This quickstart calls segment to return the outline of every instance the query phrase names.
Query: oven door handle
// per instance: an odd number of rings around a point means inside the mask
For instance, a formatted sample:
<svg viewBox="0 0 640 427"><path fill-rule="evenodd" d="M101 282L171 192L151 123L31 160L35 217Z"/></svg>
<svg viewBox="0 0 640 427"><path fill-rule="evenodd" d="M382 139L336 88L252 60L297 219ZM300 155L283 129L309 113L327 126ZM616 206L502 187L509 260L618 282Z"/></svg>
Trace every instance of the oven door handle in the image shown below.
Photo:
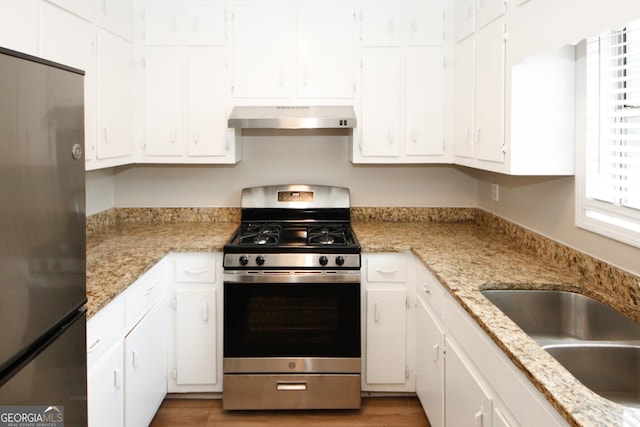
<svg viewBox="0 0 640 427"><path fill-rule="evenodd" d="M279 391L306 391L307 389L307 383L305 382L277 382L276 386L276 390Z"/></svg>

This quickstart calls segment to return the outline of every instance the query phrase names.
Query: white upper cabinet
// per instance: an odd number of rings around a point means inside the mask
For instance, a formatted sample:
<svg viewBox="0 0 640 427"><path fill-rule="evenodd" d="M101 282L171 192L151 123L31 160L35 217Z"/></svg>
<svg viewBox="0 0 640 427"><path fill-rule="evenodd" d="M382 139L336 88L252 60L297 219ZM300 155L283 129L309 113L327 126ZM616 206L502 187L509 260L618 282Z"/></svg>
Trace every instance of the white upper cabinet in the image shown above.
<svg viewBox="0 0 640 427"><path fill-rule="evenodd" d="M130 0L98 0L98 14L97 21L99 26L129 41L133 40L133 2Z"/></svg>
<svg viewBox="0 0 640 427"><path fill-rule="evenodd" d="M297 38L296 55L297 61L296 96L302 98L352 98L354 94L355 78L354 69L355 47L355 14L353 8L348 5L337 4L330 7L320 4L301 4L297 10Z"/></svg>
<svg viewBox="0 0 640 427"><path fill-rule="evenodd" d="M444 133L444 94L445 70L443 63L445 56L444 48L422 47L413 47L407 49L405 53L405 76L406 80L405 89L405 155L410 156L444 156Z"/></svg>
<svg viewBox="0 0 640 427"><path fill-rule="evenodd" d="M0 46L10 49L34 55L38 54L38 7L40 3L36 0L0 0L0 33Z"/></svg>
<svg viewBox="0 0 640 427"><path fill-rule="evenodd" d="M369 47L400 46L402 41L402 8L395 4L376 4L372 5L367 5L363 8L362 15L362 46Z"/></svg>
<svg viewBox="0 0 640 427"><path fill-rule="evenodd" d="M174 0L167 2L147 2L143 12L144 28L143 38L146 46L180 46L186 44L193 46L226 45L226 23L225 8L222 4L190 1L191 2L179 2Z"/></svg>
<svg viewBox="0 0 640 427"><path fill-rule="evenodd" d="M454 83L453 94L453 150L454 156L458 157L473 158L475 155L475 116L474 112L475 96L475 41L472 37L462 41L455 46L455 53L453 69L453 79Z"/></svg>
<svg viewBox="0 0 640 427"><path fill-rule="evenodd" d="M353 163L431 163L448 161L445 140L445 119L446 61L445 34L446 2L437 0L418 2L412 0L401 3L377 3L364 5L361 14L361 105L358 126L354 133L351 158Z"/></svg>
<svg viewBox="0 0 640 427"><path fill-rule="evenodd" d="M98 160L121 158L115 162L122 164L133 158L133 116L134 88L132 47L130 43L106 31L99 31L98 36L98 97L99 101L98 120L97 155Z"/></svg>
<svg viewBox="0 0 640 427"><path fill-rule="evenodd" d="M315 2L290 4L253 2L246 4L238 4L233 8L232 55L233 97L237 99L251 99L256 100L272 98L287 99L326 99L337 100L354 97L355 75L355 14L353 6L339 2Z"/></svg>
<svg viewBox="0 0 640 427"><path fill-rule="evenodd" d="M470 35L475 31L475 0L453 0L453 27L454 41L457 42Z"/></svg>
<svg viewBox="0 0 640 427"><path fill-rule="evenodd" d="M408 46L443 46L445 37L445 28L444 24L445 16L445 9L448 3L444 0L427 0L429 1L413 2L408 4L405 10L405 44Z"/></svg>
<svg viewBox="0 0 640 427"><path fill-rule="evenodd" d="M96 157L97 131L97 100L98 88L97 49L96 31L93 25L54 6L47 4L42 4L40 11L40 56L44 58L80 69L85 72L84 85L85 158L88 166L95 163Z"/></svg>
<svg viewBox="0 0 640 427"><path fill-rule="evenodd" d="M234 6L233 13L233 93L235 98L289 98L292 93L292 44L294 32L294 8L285 4L270 4L252 3Z"/></svg>
<svg viewBox="0 0 640 427"><path fill-rule="evenodd" d="M51 3L55 4L68 11L90 22L95 22L96 18L97 8L97 1L77 0L46 0Z"/></svg>
<svg viewBox="0 0 640 427"><path fill-rule="evenodd" d="M480 29L497 18L505 14L506 10L506 0L475 0L476 10L476 21L475 23L476 29Z"/></svg>

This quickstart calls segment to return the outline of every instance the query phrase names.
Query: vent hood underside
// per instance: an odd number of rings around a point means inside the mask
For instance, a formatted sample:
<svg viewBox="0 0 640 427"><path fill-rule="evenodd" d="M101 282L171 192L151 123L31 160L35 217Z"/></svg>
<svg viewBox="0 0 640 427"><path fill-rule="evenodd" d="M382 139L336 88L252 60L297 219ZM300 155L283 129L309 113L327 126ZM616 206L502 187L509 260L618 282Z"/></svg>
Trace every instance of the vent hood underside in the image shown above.
<svg viewBox="0 0 640 427"><path fill-rule="evenodd" d="M251 129L353 129L356 125L355 111L352 106L236 106L231 113L228 120L228 128Z"/></svg>

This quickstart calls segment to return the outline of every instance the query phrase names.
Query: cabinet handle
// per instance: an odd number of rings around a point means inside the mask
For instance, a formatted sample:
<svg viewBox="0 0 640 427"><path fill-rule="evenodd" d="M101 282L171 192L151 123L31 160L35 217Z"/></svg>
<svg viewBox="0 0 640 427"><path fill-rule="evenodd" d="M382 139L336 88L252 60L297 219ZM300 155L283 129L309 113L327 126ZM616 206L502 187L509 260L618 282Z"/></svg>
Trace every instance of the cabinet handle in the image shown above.
<svg viewBox="0 0 640 427"><path fill-rule="evenodd" d="M475 422L475 427L482 427L483 425L483 417L482 408L481 410L477 412L474 416Z"/></svg>
<svg viewBox="0 0 640 427"><path fill-rule="evenodd" d="M133 369L137 369L138 365L138 352L135 350L133 350L132 353L132 365Z"/></svg>
<svg viewBox="0 0 640 427"><path fill-rule="evenodd" d="M412 141L415 145L417 142L417 138L418 140L417 134L417 130L413 129L415 130L412 130Z"/></svg>
<svg viewBox="0 0 640 427"><path fill-rule="evenodd" d="M200 28L199 21L198 17L194 17L192 25L192 28L194 33L198 33Z"/></svg>
<svg viewBox="0 0 640 427"><path fill-rule="evenodd" d="M480 13L483 13L484 9L484 4L483 0L477 0L477 8Z"/></svg>
<svg viewBox="0 0 640 427"><path fill-rule="evenodd" d="M144 292L145 297L146 295L150 295L153 291L155 287L155 285L154 285L150 287Z"/></svg>
<svg viewBox="0 0 640 427"><path fill-rule="evenodd" d="M393 132L394 131L390 130L388 132L388 140L389 144L393 144Z"/></svg>
<svg viewBox="0 0 640 427"><path fill-rule="evenodd" d="M465 140L465 144L468 144L470 140L471 130L469 127L467 129L466 127Z"/></svg>
<svg viewBox="0 0 640 427"><path fill-rule="evenodd" d="M205 323L208 322L208 303L205 303L203 307L203 319Z"/></svg>
<svg viewBox="0 0 640 427"><path fill-rule="evenodd" d="M107 12L108 8L108 5L107 0L102 0L102 10L103 12Z"/></svg>
<svg viewBox="0 0 640 427"><path fill-rule="evenodd" d="M398 272L398 270L396 269L377 269L376 271L381 274L394 274Z"/></svg>
<svg viewBox="0 0 640 427"><path fill-rule="evenodd" d="M186 272L184 273L191 275L199 275L204 273L208 271L205 269L195 270L191 269L187 269L183 271Z"/></svg>
<svg viewBox="0 0 640 427"><path fill-rule="evenodd" d="M170 135L171 143L175 144L177 137L177 131L175 130L171 130Z"/></svg>
<svg viewBox="0 0 640 427"><path fill-rule="evenodd" d="M476 131L476 143L479 143L481 134L481 128L478 128Z"/></svg>
<svg viewBox="0 0 640 427"><path fill-rule="evenodd" d="M380 311L379 304L376 302L374 306L374 322L377 323L379 322L380 318Z"/></svg>
<svg viewBox="0 0 640 427"><path fill-rule="evenodd" d="M287 383L282 383L278 382L276 386L276 390L279 391L306 391L307 389L307 385L305 382L293 383L295 382Z"/></svg>
<svg viewBox="0 0 640 427"><path fill-rule="evenodd" d="M89 348L87 351L87 353L90 353L96 350L99 346L101 342L101 338L98 338Z"/></svg>
<svg viewBox="0 0 640 427"><path fill-rule="evenodd" d="M198 144L199 142L199 130L198 132L197 130L193 132L193 140L195 144Z"/></svg>
<svg viewBox="0 0 640 427"><path fill-rule="evenodd" d="M440 352L439 351L439 344L435 344L433 347L433 352L434 350L433 357L433 361L436 363L438 363L440 358L439 357Z"/></svg>
<svg viewBox="0 0 640 427"><path fill-rule="evenodd" d="M423 285L423 290L425 293L426 294L430 295L432 293L430 289L425 285Z"/></svg>
<svg viewBox="0 0 640 427"><path fill-rule="evenodd" d="M121 385L120 378L120 370L116 369L114 369L114 390L116 390L120 389L120 383Z"/></svg>
<svg viewBox="0 0 640 427"><path fill-rule="evenodd" d="M417 18L414 17L412 20L411 25L411 29L414 34L418 32L417 23Z"/></svg>
<svg viewBox="0 0 640 427"><path fill-rule="evenodd" d="M107 127L103 128L103 140L107 145L109 142L109 131Z"/></svg>
<svg viewBox="0 0 640 427"><path fill-rule="evenodd" d="M389 19L388 22L388 28L389 34L394 35L396 31L396 27L395 22L393 19Z"/></svg>

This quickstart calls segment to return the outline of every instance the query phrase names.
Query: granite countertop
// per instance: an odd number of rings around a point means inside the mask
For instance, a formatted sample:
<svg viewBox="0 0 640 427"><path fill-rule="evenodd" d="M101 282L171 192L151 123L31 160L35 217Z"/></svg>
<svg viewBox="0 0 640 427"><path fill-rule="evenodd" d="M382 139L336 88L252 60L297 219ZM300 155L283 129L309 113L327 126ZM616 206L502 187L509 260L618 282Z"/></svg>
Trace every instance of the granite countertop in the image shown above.
<svg viewBox="0 0 640 427"><path fill-rule="evenodd" d="M480 293L480 288L534 288L575 290L600 300L628 314L638 315L638 310L610 292L593 287L584 276L524 247L520 240L511 238L477 221L448 222L416 221L366 221L353 221L353 227L364 252L413 252L524 374L571 425L588 426L607 426L640 425L640 413L603 399L582 385ZM145 223L124 224L91 234L87 246L87 290L90 317L131 284L142 274L170 252L221 252L224 244L239 224L234 221L227 222Z"/></svg>

